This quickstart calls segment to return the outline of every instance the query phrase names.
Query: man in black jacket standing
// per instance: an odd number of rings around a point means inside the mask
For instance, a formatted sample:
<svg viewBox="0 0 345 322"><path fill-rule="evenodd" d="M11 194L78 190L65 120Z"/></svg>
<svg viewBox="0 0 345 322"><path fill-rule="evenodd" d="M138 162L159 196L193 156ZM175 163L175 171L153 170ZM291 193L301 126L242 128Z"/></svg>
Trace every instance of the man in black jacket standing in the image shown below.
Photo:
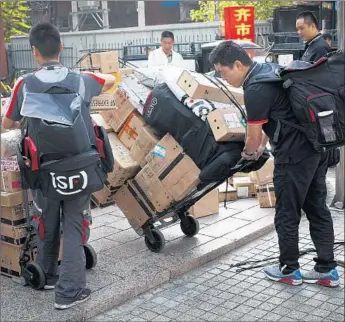
<svg viewBox="0 0 345 322"><path fill-rule="evenodd" d="M296 24L296 28L299 35L303 41L306 41L305 48L304 52L300 60L308 62L315 62L329 52L330 52L330 48L328 44L319 31L318 21L313 13L309 11L301 12L297 17Z"/></svg>
<svg viewBox="0 0 345 322"><path fill-rule="evenodd" d="M276 197L276 205L275 226L277 232L280 252L279 265L266 267L264 271L265 275L272 280L297 286L303 282L319 284L331 287L339 286L339 277L336 267L337 263L334 259L334 232L331 214L326 204L327 191L325 177L327 166L327 160L324 155L315 151L303 132L283 124L279 126L277 120L282 119L297 124L298 122L285 91L280 83L259 83L251 82L252 77L266 73L266 65L253 62L244 49L231 41L224 41L212 51L209 58L210 62L225 80L234 87L243 87L244 93L244 101L247 113L247 132L245 146L241 156L248 160L256 160L262 153L269 138L272 146L275 160L274 181ZM298 232L302 207L305 211L310 224L310 232L317 251L316 263L314 269L302 275L300 270L299 259L299 237Z"/></svg>

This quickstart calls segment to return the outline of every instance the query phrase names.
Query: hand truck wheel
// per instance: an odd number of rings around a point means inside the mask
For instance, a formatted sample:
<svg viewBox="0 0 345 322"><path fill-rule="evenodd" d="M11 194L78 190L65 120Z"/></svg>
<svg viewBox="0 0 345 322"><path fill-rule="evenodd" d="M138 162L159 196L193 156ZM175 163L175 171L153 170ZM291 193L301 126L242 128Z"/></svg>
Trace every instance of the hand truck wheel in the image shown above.
<svg viewBox="0 0 345 322"><path fill-rule="evenodd" d="M153 235L149 237L150 236L145 235L145 243L148 249L152 251L153 252L158 253L164 248L165 244L165 239L163 234L157 229L151 229L149 233L150 233ZM150 241L150 239L153 239L153 241Z"/></svg>
<svg viewBox="0 0 345 322"><path fill-rule="evenodd" d="M40 265L34 262L32 262L26 266L26 269L30 275L27 280L28 284L34 289L38 290L42 289L45 285L46 281L46 278L43 270Z"/></svg>
<svg viewBox="0 0 345 322"><path fill-rule="evenodd" d="M186 236L191 237L196 236L194 235L198 234L200 228L199 223L197 219L190 215L186 215L184 219L182 221L181 219L180 226L182 231Z"/></svg>
<svg viewBox="0 0 345 322"><path fill-rule="evenodd" d="M92 246L88 244L86 244L82 247L84 247L85 256L86 260L86 269L90 269L94 268L97 264L97 256L96 252Z"/></svg>

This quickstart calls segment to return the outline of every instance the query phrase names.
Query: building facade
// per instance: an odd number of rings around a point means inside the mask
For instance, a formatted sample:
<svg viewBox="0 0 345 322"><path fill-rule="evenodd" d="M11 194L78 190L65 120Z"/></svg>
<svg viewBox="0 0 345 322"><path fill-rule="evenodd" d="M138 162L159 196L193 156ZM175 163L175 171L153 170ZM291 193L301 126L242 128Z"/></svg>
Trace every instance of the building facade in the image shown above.
<svg viewBox="0 0 345 322"><path fill-rule="evenodd" d="M138 5L139 1L107 1L108 15L108 28L123 28L139 26L140 14L144 15L142 19L147 26L156 25L182 23L191 22L189 13L191 9L198 8L198 1L178 2L180 1L140 1L144 8L144 14L138 10ZM95 12L95 10L87 10L84 15L80 15L81 11L78 3L78 29L75 28L76 21L73 24L73 14L72 16L73 7L71 1L51 1L49 10L48 10L51 21L58 26L60 31L65 32L71 31L98 30L102 28L97 21L96 13L102 18L102 11ZM33 17L37 21L47 17L47 13L41 14L36 12ZM88 3L101 3L101 1L83 1ZM102 6L99 4L99 9Z"/></svg>

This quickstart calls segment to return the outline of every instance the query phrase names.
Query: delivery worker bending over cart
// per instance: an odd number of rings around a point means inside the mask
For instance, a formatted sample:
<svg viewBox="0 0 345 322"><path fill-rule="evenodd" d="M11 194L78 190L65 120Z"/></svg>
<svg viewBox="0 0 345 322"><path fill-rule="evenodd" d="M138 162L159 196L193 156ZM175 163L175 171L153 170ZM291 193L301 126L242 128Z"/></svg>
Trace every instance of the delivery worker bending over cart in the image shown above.
<svg viewBox="0 0 345 322"><path fill-rule="evenodd" d="M215 48L210 55L210 61L228 83L236 87L244 86L244 98L248 119L248 128L246 143L242 155L245 159L255 159L261 155L269 136L275 159L274 183L276 195L276 206L275 225L278 236L280 252L280 265L265 268L264 272L269 279L293 285L298 285L302 283L302 276L299 268L298 229L301 216L301 208L305 211L310 224L310 233L317 251L316 264L314 270L303 275L303 281L310 283L316 283L331 287L339 285L339 279L334 258L334 232L331 214L326 204L327 191L326 187L325 176L327 169L327 154L316 151L303 131L282 122L287 121L294 125L298 122L290 101L284 90L281 82L257 82L258 78L267 72L267 66L270 70L272 65L254 63L243 49L231 41L225 41Z"/></svg>
<svg viewBox="0 0 345 322"><path fill-rule="evenodd" d="M88 224L91 220L89 209L91 193L102 188L105 180L105 171L101 170L99 154L92 143L96 140L95 132L91 122L90 109L91 98L112 87L116 79L111 75L72 72L58 61L63 48L57 28L49 23L40 23L31 29L29 39L34 57L40 67L36 72L19 78L15 84L7 112L3 120L4 128L22 127L24 152L27 157L25 164L25 180L33 191L34 199L33 221L37 232L37 241L38 253L36 261L45 273L46 289L55 289L55 309L66 309L89 299L91 291L86 288L85 256L83 246L86 242L89 234ZM62 213L63 231L63 251L59 277L57 271L60 237L60 209Z"/></svg>

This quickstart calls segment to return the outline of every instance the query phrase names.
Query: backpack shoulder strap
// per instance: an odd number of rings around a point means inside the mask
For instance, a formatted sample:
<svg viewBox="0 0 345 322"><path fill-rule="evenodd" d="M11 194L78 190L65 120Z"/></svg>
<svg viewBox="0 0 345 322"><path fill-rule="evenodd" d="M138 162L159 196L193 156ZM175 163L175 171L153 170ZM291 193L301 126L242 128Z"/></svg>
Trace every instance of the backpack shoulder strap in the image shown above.
<svg viewBox="0 0 345 322"><path fill-rule="evenodd" d="M279 77L279 72L281 68L279 65L271 63L267 63L262 65L262 69L258 74L251 76L247 82L246 81L245 87L247 87L250 85L261 83L269 83L282 82L282 80L280 76Z"/></svg>
<svg viewBox="0 0 345 322"><path fill-rule="evenodd" d="M85 87L84 82L81 75L73 72L69 72L66 77L66 78L60 81L50 83L41 81L34 73L24 75L24 86L26 92L38 93L57 94L63 94L64 91L76 93L81 95L84 100L85 93Z"/></svg>

